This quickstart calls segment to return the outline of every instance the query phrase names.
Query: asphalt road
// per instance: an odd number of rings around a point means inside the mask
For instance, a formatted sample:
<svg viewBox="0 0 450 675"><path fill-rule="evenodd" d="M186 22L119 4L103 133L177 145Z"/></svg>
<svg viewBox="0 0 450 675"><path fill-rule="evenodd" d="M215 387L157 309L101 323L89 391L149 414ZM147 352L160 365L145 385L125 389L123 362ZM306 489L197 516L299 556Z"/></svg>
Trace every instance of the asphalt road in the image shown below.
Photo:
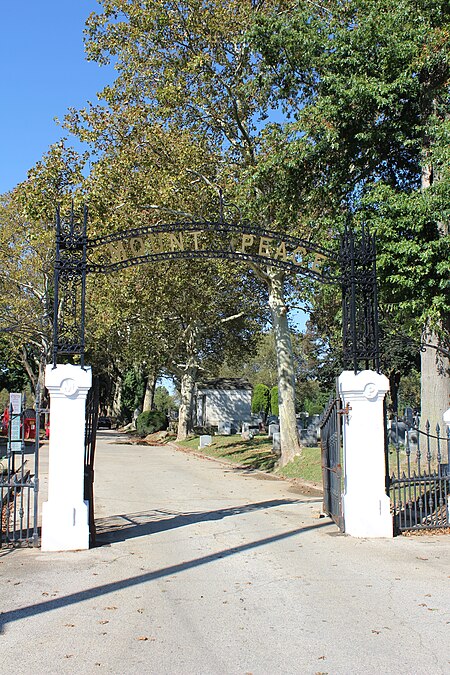
<svg viewBox="0 0 450 675"><path fill-rule="evenodd" d="M320 518L320 499L302 496L283 481L269 480L165 447L155 448L117 444L115 433L100 431L96 462L96 513L99 538L104 544L87 552L43 553L37 550L0 551L0 673L94 673L175 675L382 674L450 674L450 536L399 537L394 540L357 540L340 534L328 518Z"/></svg>

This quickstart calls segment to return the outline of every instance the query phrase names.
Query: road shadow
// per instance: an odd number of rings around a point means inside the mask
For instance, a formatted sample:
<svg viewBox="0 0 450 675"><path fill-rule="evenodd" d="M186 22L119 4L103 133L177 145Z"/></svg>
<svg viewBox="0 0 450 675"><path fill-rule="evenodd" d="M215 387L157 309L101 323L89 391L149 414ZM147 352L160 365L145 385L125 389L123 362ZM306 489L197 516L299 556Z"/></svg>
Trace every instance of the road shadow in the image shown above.
<svg viewBox="0 0 450 675"><path fill-rule="evenodd" d="M55 610L99 597L125 589L131 588L165 577L174 575L207 564L265 546L299 535L304 534L309 531L333 525L329 519L319 521L312 525L306 526L223 550L191 560L134 576L75 592L62 597L42 601L9 611L0 612L0 634L4 632L5 626L9 623L39 615Z"/></svg>
<svg viewBox="0 0 450 675"><path fill-rule="evenodd" d="M279 499L210 511L188 512L178 512L163 510L154 510L130 514L118 514L104 518L96 519L96 546L114 543L161 532L202 522L220 520L225 518L286 505L292 505L306 503L321 503L321 500Z"/></svg>

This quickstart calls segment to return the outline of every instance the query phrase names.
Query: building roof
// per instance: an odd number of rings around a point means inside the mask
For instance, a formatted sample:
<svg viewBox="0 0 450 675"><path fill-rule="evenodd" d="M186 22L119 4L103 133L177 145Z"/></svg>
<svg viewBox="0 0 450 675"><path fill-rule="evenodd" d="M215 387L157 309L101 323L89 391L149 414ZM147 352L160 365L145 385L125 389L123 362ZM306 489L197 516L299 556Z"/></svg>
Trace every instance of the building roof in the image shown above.
<svg viewBox="0 0 450 675"><path fill-rule="evenodd" d="M253 388L251 384L246 380L242 378L215 378L217 379L207 380L202 382L198 382L196 386L198 390L252 390Z"/></svg>

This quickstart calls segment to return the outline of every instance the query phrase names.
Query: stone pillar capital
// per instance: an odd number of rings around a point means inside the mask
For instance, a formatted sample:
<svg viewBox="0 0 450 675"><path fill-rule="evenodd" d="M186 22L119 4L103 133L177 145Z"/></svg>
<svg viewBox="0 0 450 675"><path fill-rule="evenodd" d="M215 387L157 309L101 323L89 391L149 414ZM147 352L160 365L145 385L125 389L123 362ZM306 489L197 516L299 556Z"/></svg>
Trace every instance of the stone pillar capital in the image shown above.
<svg viewBox="0 0 450 675"><path fill-rule="evenodd" d="M49 365L46 366L45 381L45 386L49 391L52 398L72 399L85 398L92 385L92 372L90 367L80 368L82 367L70 364L63 364L56 367Z"/></svg>
<svg viewBox="0 0 450 675"><path fill-rule="evenodd" d="M369 401L374 402L380 399L383 400L385 395L389 390L389 381L386 376L370 370L365 370L356 374L352 371L344 371L339 378L339 390L345 401Z"/></svg>

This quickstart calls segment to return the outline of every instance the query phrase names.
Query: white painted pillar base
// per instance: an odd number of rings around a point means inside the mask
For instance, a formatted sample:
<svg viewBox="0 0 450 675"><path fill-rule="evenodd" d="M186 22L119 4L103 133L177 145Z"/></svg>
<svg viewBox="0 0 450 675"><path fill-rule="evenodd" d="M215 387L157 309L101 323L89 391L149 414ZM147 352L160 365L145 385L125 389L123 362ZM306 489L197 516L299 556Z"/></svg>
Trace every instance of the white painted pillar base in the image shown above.
<svg viewBox="0 0 450 675"><path fill-rule="evenodd" d="M65 364L54 367L50 365L46 367L45 384L50 394L49 480L48 491L48 501L43 504L41 550L46 551L61 551L89 549L88 505L84 500L84 458L85 412L86 397L92 383L92 376L90 367L83 369L79 366Z"/></svg>
<svg viewBox="0 0 450 675"><path fill-rule="evenodd" d="M345 533L355 537L373 538L378 537L393 537L393 520L390 510L390 500L385 490L385 441L383 411L384 396L389 389L389 381L384 375L368 370L356 374L352 371L344 371L339 378L339 389L344 408L349 405L348 415L343 415L344 469L344 489L343 504Z"/></svg>

